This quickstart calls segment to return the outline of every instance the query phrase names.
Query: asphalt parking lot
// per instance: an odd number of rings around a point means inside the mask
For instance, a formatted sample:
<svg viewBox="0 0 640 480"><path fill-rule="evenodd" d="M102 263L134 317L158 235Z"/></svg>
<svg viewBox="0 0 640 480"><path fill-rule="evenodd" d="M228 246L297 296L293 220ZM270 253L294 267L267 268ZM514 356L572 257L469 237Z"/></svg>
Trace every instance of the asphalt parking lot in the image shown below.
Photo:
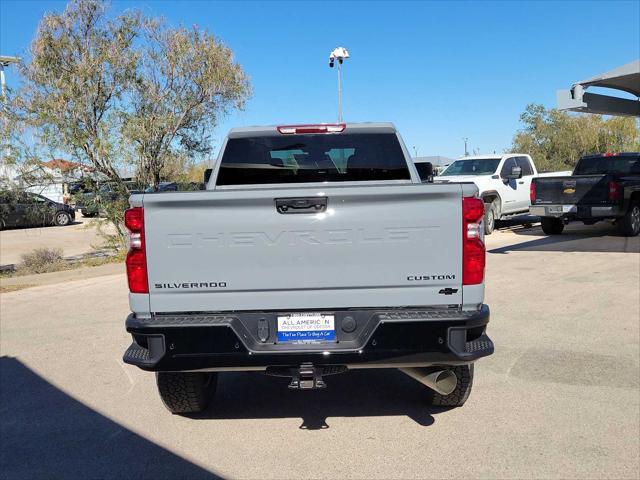
<svg viewBox="0 0 640 480"><path fill-rule="evenodd" d="M610 226L570 225L561 237L544 237L539 229L508 225L488 238L487 301L493 311L489 331L496 344L496 354L477 363L474 389L465 407L451 410L427 408L422 401L424 387L397 371L353 372L328 378L325 391L288 391L285 380L244 373L222 374L214 409L193 418L172 416L164 409L155 390L154 376L122 363L121 355L130 342L123 325L128 311L126 279L120 274L39 287L3 294L0 301L0 478L331 478L638 478L640 474L640 328L640 238L620 238Z"/></svg>

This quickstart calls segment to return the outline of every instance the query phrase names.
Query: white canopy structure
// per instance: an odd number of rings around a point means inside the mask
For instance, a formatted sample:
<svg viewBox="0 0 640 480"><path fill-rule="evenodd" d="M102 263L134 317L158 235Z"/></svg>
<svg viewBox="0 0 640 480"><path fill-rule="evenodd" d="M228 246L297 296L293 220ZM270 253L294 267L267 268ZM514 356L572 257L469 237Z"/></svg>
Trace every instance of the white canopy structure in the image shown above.
<svg viewBox="0 0 640 480"><path fill-rule="evenodd" d="M630 93L636 97L640 97L640 58L622 66L579 82L575 82L570 89L557 91L557 105L560 110L568 110L581 112L621 116L640 116L640 98L631 99L586 92L589 87L604 87Z"/></svg>

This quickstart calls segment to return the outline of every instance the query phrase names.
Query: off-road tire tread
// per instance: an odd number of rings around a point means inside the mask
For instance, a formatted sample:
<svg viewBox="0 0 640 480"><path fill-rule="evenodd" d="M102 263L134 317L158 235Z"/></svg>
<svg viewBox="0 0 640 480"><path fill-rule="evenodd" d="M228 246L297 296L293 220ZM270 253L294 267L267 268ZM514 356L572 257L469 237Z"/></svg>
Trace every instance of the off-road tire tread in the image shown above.
<svg viewBox="0 0 640 480"><path fill-rule="evenodd" d="M631 220L631 212L634 207L639 205L639 202L635 201L630 204L628 211L618 222L619 227L619 231L625 236L637 236L640 232L634 232L632 227Z"/></svg>
<svg viewBox="0 0 640 480"><path fill-rule="evenodd" d="M564 224L562 220L557 218L547 217L541 217L541 227L544 233L548 235L557 235L561 234L564 229Z"/></svg>
<svg viewBox="0 0 640 480"><path fill-rule="evenodd" d="M491 203L488 207L486 207L487 211L485 212L484 221L484 225L485 235L489 235L495 230L496 226L497 215L496 208L494 203ZM489 229L489 225L487 221L487 214L490 212L494 213L493 214L493 223L491 227Z"/></svg>
<svg viewBox="0 0 640 480"><path fill-rule="evenodd" d="M449 395L442 395L428 388L428 395L427 400L429 405L436 406L460 407L466 402L471 392L473 383L474 365L463 365L450 368L450 370L457 376L457 385L455 390Z"/></svg>
<svg viewBox="0 0 640 480"><path fill-rule="evenodd" d="M205 374L207 373L183 372L158 372L156 377L159 394L166 408L174 414L196 413L205 410L209 404L214 394L217 381L217 373ZM210 383L206 384L209 375L212 376Z"/></svg>

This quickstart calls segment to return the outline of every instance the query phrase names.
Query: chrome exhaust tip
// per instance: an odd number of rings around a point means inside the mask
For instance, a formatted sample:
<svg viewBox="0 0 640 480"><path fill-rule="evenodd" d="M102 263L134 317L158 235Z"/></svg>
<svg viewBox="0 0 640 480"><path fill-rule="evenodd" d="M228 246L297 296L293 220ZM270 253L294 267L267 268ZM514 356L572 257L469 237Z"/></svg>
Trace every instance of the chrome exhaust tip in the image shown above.
<svg viewBox="0 0 640 480"><path fill-rule="evenodd" d="M400 368L401 371L414 379L442 395L449 395L454 391L457 385L457 376L450 370L443 370L435 371L431 368L421 367L409 367L405 368Z"/></svg>

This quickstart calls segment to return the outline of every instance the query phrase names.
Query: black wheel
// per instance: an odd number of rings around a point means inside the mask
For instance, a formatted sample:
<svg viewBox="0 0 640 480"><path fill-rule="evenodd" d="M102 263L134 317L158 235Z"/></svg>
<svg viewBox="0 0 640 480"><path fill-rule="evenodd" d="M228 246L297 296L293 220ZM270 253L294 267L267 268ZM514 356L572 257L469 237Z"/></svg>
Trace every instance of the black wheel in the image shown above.
<svg viewBox="0 0 640 480"><path fill-rule="evenodd" d="M71 222L71 217L68 213L63 211L60 211L55 213L54 221L55 225L60 226L65 226L70 224Z"/></svg>
<svg viewBox="0 0 640 480"><path fill-rule="evenodd" d="M547 217L541 217L541 226L544 233L548 235L557 235L561 234L564 228L564 223L561 218Z"/></svg>
<svg viewBox="0 0 640 480"><path fill-rule="evenodd" d="M495 227L496 213L495 205L493 204L485 204L485 208L484 227L485 235L489 235L493 232Z"/></svg>
<svg viewBox="0 0 640 480"><path fill-rule="evenodd" d="M89 212L82 210L81 213L84 218L92 218L97 214Z"/></svg>
<svg viewBox="0 0 640 480"><path fill-rule="evenodd" d="M464 405L470 394L472 389L473 382L474 364L453 367L449 369L457 376L457 384L455 389L450 395L442 395L428 388L428 394L427 401L429 405L436 406L445 406L458 407Z"/></svg>
<svg viewBox="0 0 640 480"><path fill-rule="evenodd" d="M628 236L637 236L640 232L640 202L636 201L630 205L629 209L623 218L618 222L620 231L623 235Z"/></svg>
<svg viewBox="0 0 640 480"><path fill-rule="evenodd" d="M157 372L156 377L159 394L166 408L174 414L196 413L205 410L214 396L217 384L217 373L172 372Z"/></svg>

